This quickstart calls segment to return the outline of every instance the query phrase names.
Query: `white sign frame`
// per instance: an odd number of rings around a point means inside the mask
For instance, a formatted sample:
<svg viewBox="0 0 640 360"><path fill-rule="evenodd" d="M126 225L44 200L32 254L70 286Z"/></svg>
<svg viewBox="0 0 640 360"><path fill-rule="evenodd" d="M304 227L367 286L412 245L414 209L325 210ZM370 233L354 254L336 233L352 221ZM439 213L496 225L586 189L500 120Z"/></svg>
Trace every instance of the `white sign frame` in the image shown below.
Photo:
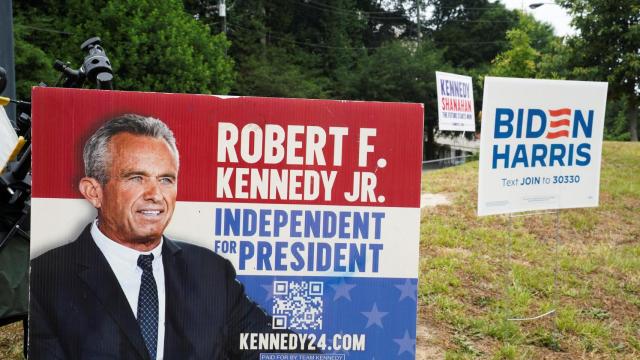
<svg viewBox="0 0 640 360"><path fill-rule="evenodd" d="M478 216L521 212L598 206L601 156L607 90L608 84L603 82L589 82L486 77L483 100L478 192Z"/></svg>
<svg viewBox="0 0 640 360"><path fill-rule="evenodd" d="M475 132L475 116L473 92L472 78L468 76L436 71L436 79L438 104L439 130L458 131L468 131Z"/></svg>

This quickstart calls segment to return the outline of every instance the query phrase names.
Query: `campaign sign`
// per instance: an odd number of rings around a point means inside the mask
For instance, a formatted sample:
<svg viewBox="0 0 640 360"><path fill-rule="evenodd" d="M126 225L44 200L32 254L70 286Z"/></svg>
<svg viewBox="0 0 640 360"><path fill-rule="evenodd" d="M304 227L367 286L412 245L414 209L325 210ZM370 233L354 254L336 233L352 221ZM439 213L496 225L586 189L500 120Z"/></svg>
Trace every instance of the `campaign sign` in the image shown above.
<svg viewBox="0 0 640 360"><path fill-rule="evenodd" d="M423 107L418 104L215 96L42 88L33 89L33 185L31 255L34 259L48 250L70 242L97 216L94 207L78 192L78 184L84 175L82 153L85 140L108 119L122 113L134 113L162 120L174 132L180 159L175 211L164 234L170 238L202 246L230 260L248 296L272 316L273 329L288 329L295 335L281 338L270 334L243 333L236 340L240 350L263 352L260 359L415 359ZM155 216L154 209L142 209L142 216ZM316 350L312 357L300 353Z"/></svg>
<svg viewBox="0 0 640 360"><path fill-rule="evenodd" d="M436 76L438 103L439 130L464 131L475 131L474 101L473 98L472 77L442 72L436 72Z"/></svg>
<svg viewBox="0 0 640 360"><path fill-rule="evenodd" d="M539 210L598 206L601 152L607 89L608 83L485 77L479 171L478 202L478 215L487 215Z"/></svg>

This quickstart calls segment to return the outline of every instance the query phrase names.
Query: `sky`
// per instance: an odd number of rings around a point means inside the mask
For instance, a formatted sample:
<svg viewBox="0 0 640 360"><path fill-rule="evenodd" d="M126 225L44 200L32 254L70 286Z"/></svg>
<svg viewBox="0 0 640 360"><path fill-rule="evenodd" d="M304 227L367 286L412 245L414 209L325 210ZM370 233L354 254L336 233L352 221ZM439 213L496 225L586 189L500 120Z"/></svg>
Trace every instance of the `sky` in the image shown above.
<svg viewBox="0 0 640 360"><path fill-rule="evenodd" d="M533 15L537 20L551 24L555 30L555 34L559 36L572 35L576 33L575 29L571 28L570 23L571 18L562 7L554 4L546 4L534 10L530 9L529 5L533 3L543 2L548 3L553 3L553 0L499 0L509 9L522 9L526 12Z"/></svg>

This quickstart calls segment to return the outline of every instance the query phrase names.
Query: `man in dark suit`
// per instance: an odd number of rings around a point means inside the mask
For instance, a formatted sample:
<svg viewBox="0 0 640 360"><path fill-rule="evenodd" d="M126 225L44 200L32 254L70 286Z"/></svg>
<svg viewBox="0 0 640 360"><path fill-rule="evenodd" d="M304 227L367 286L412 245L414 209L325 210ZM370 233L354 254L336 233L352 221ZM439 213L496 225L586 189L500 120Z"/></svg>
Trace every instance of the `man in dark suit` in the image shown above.
<svg viewBox="0 0 640 360"><path fill-rule="evenodd" d="M31 268L29 358L37 359L256 359L259 353L240 349L240 334L272 332L269 317L245 295L244 288L235 278L235 272L230 262L209 250L169 239L163 233L172 216L176 201L179 157L172 131L161 120L129 114L118 117L104 124L87 142L84 149L85 177L81 179L79 186L81 193L97 210L97 219L86 227L75 241L45 253L32 261Z"/></svg>

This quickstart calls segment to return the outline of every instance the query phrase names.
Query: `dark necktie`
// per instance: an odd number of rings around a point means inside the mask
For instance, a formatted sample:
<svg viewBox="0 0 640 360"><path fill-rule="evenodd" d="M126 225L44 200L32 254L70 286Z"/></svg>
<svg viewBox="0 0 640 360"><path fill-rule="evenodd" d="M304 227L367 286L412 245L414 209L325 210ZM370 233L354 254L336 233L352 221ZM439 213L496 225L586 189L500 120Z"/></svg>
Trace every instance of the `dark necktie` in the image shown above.
<svg viewBox="0 0 640 360"><path fill-rule="evenodd" d="M153 254L147 255L140 255L137 264L143 271L138 301L137 314L137 318L140 330L151 359L155 360L156 356L158 336L158 297L157 288L152 269Z"/></svg>

